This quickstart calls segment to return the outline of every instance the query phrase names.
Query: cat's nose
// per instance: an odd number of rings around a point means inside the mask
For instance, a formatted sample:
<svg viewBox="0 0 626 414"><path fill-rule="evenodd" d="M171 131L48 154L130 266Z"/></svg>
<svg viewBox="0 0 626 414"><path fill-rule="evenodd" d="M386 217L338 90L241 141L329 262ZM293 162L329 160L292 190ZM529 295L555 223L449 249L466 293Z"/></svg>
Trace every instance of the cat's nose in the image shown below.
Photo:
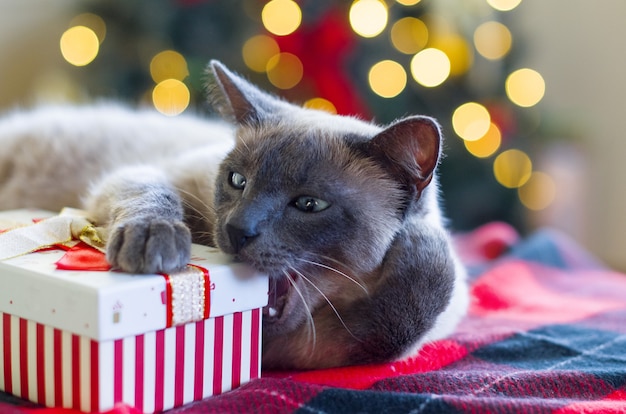
<svg viewBox="0 0 626 414"><path fill-rule="evenodd" d="M229 238L235 254L239 253L243 247L247 244L254 238L259 234L252 229L244 229L237 226L230 224L226 225Z"/></svg>

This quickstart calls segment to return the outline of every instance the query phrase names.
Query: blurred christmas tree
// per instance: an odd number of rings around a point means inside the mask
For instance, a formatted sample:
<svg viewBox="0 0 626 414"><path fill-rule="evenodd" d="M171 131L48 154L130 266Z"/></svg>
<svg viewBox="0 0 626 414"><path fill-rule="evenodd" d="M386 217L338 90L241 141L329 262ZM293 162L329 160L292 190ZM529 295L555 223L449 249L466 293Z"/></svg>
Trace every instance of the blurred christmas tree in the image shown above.
<svg viewBox="0 0 626 414"><path fill-rule="evenodd" d="M291 0L93 0L83 5L69 27L84 26L95 32L94 60L71 69L92 97L106 96L153 105L166 115L205 109L203 91L204 68L209 59L218 59L266 89L304 105L387 123L407 114L426 114L439 118L446 136L446 155L440 171L446 212L456 230L468 229L492 220L504 220L524 230L524 208L538 209L550 202L551 178L534 170L527 152L532 153L537 132L537 113L533 107L543 96L544 84L540 74L518 63L520 45L503 22L521 0L358 0L352 1L306 0L295 2Z"/></svg>

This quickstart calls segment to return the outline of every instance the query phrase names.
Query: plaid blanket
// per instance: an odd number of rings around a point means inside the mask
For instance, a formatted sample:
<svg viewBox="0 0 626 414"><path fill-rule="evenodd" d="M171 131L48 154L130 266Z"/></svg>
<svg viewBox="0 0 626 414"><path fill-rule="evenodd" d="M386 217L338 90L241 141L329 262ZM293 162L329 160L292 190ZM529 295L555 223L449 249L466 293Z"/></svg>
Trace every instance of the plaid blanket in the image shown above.
<svg viewBox="0 0 626 414"><path fill-rule="evenodd" d="M493 223L458 238L459 249L470 269L473 299L469 315L450 338L427 345L416 356L394 363L303 372L264 372L263 377L236 390L173 410L177 414L254 412L265 413L460 413L523 412L527 413L626 412L626 276L607 269L565 236L550 230L541 231L523 240L506 224ZM4 395L0 399L0 412L42 414L71 413L67 410L42 409ZM118 407L111 414L135 413L132 407Z"/></svg>

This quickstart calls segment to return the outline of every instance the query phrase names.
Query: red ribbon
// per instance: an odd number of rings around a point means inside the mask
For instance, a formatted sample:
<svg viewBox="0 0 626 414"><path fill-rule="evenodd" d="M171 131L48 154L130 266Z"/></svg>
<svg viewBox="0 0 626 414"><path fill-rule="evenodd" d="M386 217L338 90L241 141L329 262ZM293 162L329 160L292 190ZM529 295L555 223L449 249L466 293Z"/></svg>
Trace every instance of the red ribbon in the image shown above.
<svg viewBox="0 0 626 414"><path fill-rule="evenodd" d="M111 269L111 265L106 260L105 254L95 249L83 242L80 242L65 252L65 254L56 264L57 268L63 270L78 270L101 271L107 271Z"/></svg>

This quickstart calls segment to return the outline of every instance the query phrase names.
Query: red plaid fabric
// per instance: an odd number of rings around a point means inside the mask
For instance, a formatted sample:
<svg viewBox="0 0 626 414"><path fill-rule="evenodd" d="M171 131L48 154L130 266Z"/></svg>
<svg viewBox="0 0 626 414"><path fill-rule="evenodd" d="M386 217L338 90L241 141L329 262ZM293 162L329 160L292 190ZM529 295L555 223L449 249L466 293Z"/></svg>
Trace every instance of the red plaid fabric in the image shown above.
<svg viewBox="0 0 626 414"><path fill-rule="evenodd" d="M470 268L473 300L469 314L450 338L427 345L418 355L395 363L303 372L264 372L263 377L236 390L173 410L176 414L256 412L263 413L321 412L326 413L410 413L494 413L534 412L539 413L626 412L626 276L607 269L563 235L550 231L542 231L522 241L507 225L494 223L458 238L460 251ZM0 404L0 412L49 414L70 412L25 406L14 400ZM118 407L111 414L134 413L132 407Z"/></svg>

